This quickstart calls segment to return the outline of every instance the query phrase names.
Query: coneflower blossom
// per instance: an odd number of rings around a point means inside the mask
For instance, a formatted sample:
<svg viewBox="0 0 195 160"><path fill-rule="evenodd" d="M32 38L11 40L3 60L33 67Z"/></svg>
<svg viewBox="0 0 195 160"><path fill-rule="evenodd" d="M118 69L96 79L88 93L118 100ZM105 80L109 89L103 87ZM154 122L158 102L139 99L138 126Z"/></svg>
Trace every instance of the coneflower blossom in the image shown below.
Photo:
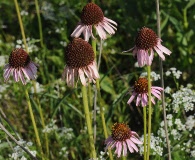
<svg viewBox="0 0 195 160"><path fill-rule="evenodd" d="M117 30L115 26L117 26L117 23L112 20L105 17L100 7L97 5L93 3L89 3L83 8L81 16L81 20L71 35L73 37L79 37L83 32L84 38L87 42L91 36L94 38L92 31L92 27L94 26L99 35L102 40L106 39L106 33L107 31L110 35L115 33L115 30Z"/></svg>
<svg viewBox="0 0 195 160"><path fill-rule="evenodd" d="M91 45L82 39L80 38L74 38L72 42L70 42L66 48L65 55L66 67L65 65L64 71L62 75L62 79L66 80L67 85L71 87L74 87L75 83L75 79L77 80L79 76L81 82L84 86L87 85L87 82L92 82L92 80L95 84L95 80L99 78L99 74L97 68L96 63L94 59L95 56L92 48Z"/></svg>
<svg viewBox="0 0 195 160"><path fill-rule="evenodd" d="M26 84L25 77L29 80L31 79L35 79L36 77L37 69L38 65L30 60L30 56L28 55L26 51L25 51L21 48L17 48L12 51L9 57L9 63L5 65L4 70L4 78L5 82L9 80L10 75L13 75L13 78L17 83L20 79L24 85Z"/></svg>
<svg viewBox="0 0 195 160"><path fill-rule="evenodd" d="M133 92L132 95L128 101L127 104L130 104L137 96L136 102L136 106L139 106L141 101L141 103L142 107L146 106L148 103L148 80L145 78L139 78L135 83L133 88ZM161 92L163 89L163 88L155 86L151 86L151 94L156 97L160 100L161 100ZM152 96L151 99L151 100L154 105L155 103L155 102Z"/></svg>
<svg viewBox="0 0 195 160"><path fill-rule="evenodd" d="M142 142L137 138L139 137L138 134L130 129L127 124L123 123L115 123L112 127L112 135L108 137L105 141L106 146L106 150L110 147L111 149L116 147L115 154L117 154L118 159L122 154L122 156L126 156L127 154L127 148L132 154L134 151L138 152L138 149L136 145L134 144L142 144Z"/></svg>
<svg viewBox="0 0 195 160"><path fill-rule="evenodd" d="M171 53L171 51L162 45L161 44L162 41L156 34L153 30L146 27L143 27L138 33L135 43L135 46L127 51L123 51L126 52L133 51L133 55L137 57L139 67L143 67L145 65L151 65L154 55L154 50L156 51L163 61L164 59L165 61L165 57L163 53L170 55ZM150 55L149 53L150 51Z"/></svg>

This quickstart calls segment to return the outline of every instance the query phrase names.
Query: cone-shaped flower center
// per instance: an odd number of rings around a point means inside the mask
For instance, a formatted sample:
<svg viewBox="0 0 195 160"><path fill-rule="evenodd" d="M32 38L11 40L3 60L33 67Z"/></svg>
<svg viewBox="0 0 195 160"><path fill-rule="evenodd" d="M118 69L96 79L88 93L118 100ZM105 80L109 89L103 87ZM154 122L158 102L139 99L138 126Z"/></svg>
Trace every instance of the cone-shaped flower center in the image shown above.
<svg viewBox="0 0 195 160"><path fill-rule="evenodd" d="M152 48L157 45L158 39L158 38L155 32L151 29L144 27L138 32L138 35L136 39L136 44L137 48L145 50L147 50L151 48Z"/></svg>
<svg viewBox="0 0 195 160"><path fill-rule="evenodd" d="M123 123L115 123L112 127L112 138L116 141L125 141L125 140L130 138L131 136L131 131L127 124Z"/></svg>
<svg viewBox="0 0 195 160"><path fill-rule="evenodd" d="M135 89L136 93L142 94L143 93L147 93L148 91L148 80L145 78L140 78L135 82L134 87L134 91Z"/></svg>
<svg viewBox="0 0 195 160"><path fill-rule="evenodd" d="M70 43L69 43L66 49L65 54L65 60L68 66L74 68L80 68L85 67L92 63L94 60L94 53L92 48L91 45L82 39L80 38L76 38Z"/></svg>
<svg viewBox="0 0 195 160"><path fill-rule="evenodd" d="M82 12L81 17L82 24L83 23L86 25L90 25L97 24L103 20L104 16L104 15L100 7L97 5L93 3L89 3L83 8Z"/></svg>
<svg viewBox="0 0 195 160"><path fill-rule="evenodd" d="M29 64L30 60L30 58L26 51L25 51L21 48L17 49L14 49L11 53L9 57L9 65L15 68L22 67L23 67Z"/></svg>

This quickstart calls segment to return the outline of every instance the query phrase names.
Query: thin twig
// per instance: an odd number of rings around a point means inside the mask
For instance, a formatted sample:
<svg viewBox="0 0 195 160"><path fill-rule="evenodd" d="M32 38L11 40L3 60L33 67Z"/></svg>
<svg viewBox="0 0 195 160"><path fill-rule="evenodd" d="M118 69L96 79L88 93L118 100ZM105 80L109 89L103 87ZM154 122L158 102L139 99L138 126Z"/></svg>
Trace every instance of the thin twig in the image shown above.
<svg viewBox="0 0 195 160"><path fill-rule="evenodd" d="M11 134L3 125L0 121L0 127L12 140L19 146L28 154L29 154L30 157L35 160L39 160L33 155L25 148L20 144L19 143Z"/></svg>
<svg viewBox="0 0 195 160"><path fill-rule="evenodd" d="M164 126L166 138L168 153L168 159L171 160L171 153L169 139L167 125L166 114L165 103L165 99L164 90L162 92L162 102L163 112L164 122ZM160 28L160 17L159 4L159 0L156 0L156 6L157 22L157 33L159 38L161 37ZM164 84L163 69L163 64L161 59L159 56L160 69L161 85L162 88L164 89Z"/></svg>

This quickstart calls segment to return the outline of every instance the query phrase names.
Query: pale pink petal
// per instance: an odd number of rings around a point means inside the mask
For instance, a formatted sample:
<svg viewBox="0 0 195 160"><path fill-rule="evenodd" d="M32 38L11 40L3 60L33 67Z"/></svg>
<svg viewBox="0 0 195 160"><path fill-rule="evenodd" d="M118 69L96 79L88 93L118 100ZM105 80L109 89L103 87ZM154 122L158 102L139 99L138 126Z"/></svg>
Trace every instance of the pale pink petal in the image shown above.
<svg viewBox="0 0 195 160"><path fill-rule="evenodd" d="M160 44L158 44L157 47L163 52L168 55L172 54L171 53L171 51L165 47Z"/></svg>
<svg viewBox="0 0 195 160"><path fill-rule="evenodd" d="M158 54L161 58L163 60L165 60L165 56L164 56L162 51L160 50L155 46L154 47L154 48Z"/></svg>
<svg viewBox="0 0 195 160"><path fill-rule="evenodd" d="M133 50L134 53L135 47L131 48L129 50L121 52L124 53L129 52Z"/></svg>
<svg viewBox="0 0 195 160"><path fill-rule="evenodd" d="M133 148L131 146L131 141L128 139L126 139L126 142L129 150L132 154L134 152Z"/></svg>
<svg viewBox="0 0 195 160"><path fill-rule="evenodd" d="M97 29L98 34L100 37L100 38L104 40L105 38L106 40L106 33L103 28L99 25L95 25L96 31Z"/></svg>
<svg viewBox="0 0 195 160"><path fill-rule="evenodd" d="M149 61L148 65L150 66L152 63L154 55L154 52L152 48L151 50L150 54L151 53L149 57Z"/></svg>
<svg viewBox="0 0 195 160"><path fill-rule="evenodd" d="M114 21L106 17L104 17L104 20L109 22L112 23L117 26L117 23Z"/></svg>
<svg viewBox="0 0 195 160"><path fill-rule="evenodd" d="M89 41L90 35L91 37L92 29L91 31L92 28L88 26L86 26L86 27L83 31L83 33L85 41Z"/></svg>
<svg viewBox="0 0 195 160"><path fill-rule="evenodd" d="M129 138L131 139L131 141L137 144L143 144L140 140L134 137Z"/></svg>
<svg viewBox="0 0 195 160"><path fill-rule="evenodd" d="M116 144L116 147L115 154L117 154L118 159L121 155L122 150L122 146L121 142L118 141Z"/></svg>
<svg viewBox="0 0 195 160"><path fill-rule="evenodd" d="M154 105L155 103L155 102L153 98L154 97L151 97L151 101Z"/></svg>
<svg viewBox="0 0 195 160"><path fill-rule="evenodd" d="M84 73L82 69L80 69L78 70L79 74L79 75L81 82L85 87L86 85L86 79L84 75Z"/></svg>
<svg viewBox="0 0 195 160"><path fill-rule="evenodd" d="M161 96L155 92L153 90L151 93L160 100L161 98Z"/></svg>
<svg viewBox="0 0 195 160"><path fill-rule="evenodd" d="M22 70L18 70L18 73L19 77L23 84L24 86L26 83L24 77L21 71Z"/></svg>
<svg viewBox="0 0 195 160"><path fill-rule="evenodd" d="M127 147L126 142L123 141L123 156L126 156L127 154Z"/></svg>
<svg viewBox="0 0 195 160"><path fill-rule="evenodd" d="M155 89L162 91L164 89L161 87L153 86L150 88Z"/></svg>
<svg viewBox="0 0 195 160"><path fill-rule="evenodd" d="M133 92L132 96L130 98L127 103L127 104L131 105L130 104L133 100L137 94L136 92Z"/></svg>
<svg viewBox="0 0 195 160"><path fill-rule="evenodd" d="M9 67L11 68L6 68L4 71L4 75L3 75L6 82L8 80L13 71L13 68Z"/></svg>
<svg viewBox="0 0 195 160"><path fill-rule="evenodd" d="M27 72L26 73L26 69L22 67L21 69L28 80L30 80L30 78Z"/></svg>
<svg viewBox="0 0 195 160"><path fill-rule="evenodd" d="M76 37L76 38L80 36L83 31L86 27L85 25L80 23L78 26L77 24L77 26L71 35L71 37Z"/></svg>
<svg viewBox="0 0 195 160"><path fill-rule="evenodd" d="M136 106L139 106L140 102L142 97L141 98L141 94L138 94L136 102Z"/></svg>
<svg viewBox="0 0 195 160"><path fill-rule="evenodd" d="M130 140L129 141L131 142L129 142L132 148L137 152L138 152L138 149L136 145Z"/></svg>

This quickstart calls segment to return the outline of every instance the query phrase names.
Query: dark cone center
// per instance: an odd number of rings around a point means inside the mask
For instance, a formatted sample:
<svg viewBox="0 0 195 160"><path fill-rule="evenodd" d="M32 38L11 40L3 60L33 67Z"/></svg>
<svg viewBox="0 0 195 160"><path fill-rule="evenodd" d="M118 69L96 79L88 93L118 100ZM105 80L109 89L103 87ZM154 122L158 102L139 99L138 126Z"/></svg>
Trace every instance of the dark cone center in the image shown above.
<svg viewBox="0 0 195 160"><path fill-rule="evenodd" d="M82 12L81 17L82 24L83 23L86 25L92 25L97 24L103 20L104 16L104 15L100 7L97 5L93 3L89 3L83 8Z"/></svg>
<svg viewBox="0 0 195 160"><path fill-rule="evenodd" d="M123 123L115 123L112 127L112 138L116 141L125 141L125 140L130 138L131 136L131 131L127 124Z"/></svg>
<svg viewBox="0 0 195 160"><path fill-rule="evenodd" d="M80 38L76 38L71 42L70 42L66 48L65 55L65 60L68 66L74 68L80 68L85 67L92 63L94 60L94 53L92 48L91 45L82 39Z"/></svg>
<svg viewBox="0 0 195 160"><path fill-rule="evenodd" d="M152 48L157 45L158 39L158 38L155 32L151 29L144 27L138 32L138 35L136 39L136 47L139 49L147 50L151 48Z"/></svg>
<svg viewBox="0 0 195 160"><path fill-rule="evenodd" d="M148 91L148 80L145 78L140 78L135 82L134 87L135 92L141 94L149 92Z"/></svg>
<svg viewBox="0 0 195 160"><path fill-rule="evenodd" d="M20 67L24 67L28 65L30 61L30 58L26 51L25 51L21 48L17 49L14 49L11 53L9 57L9 63L12 67L16 68Z"/></svg>

